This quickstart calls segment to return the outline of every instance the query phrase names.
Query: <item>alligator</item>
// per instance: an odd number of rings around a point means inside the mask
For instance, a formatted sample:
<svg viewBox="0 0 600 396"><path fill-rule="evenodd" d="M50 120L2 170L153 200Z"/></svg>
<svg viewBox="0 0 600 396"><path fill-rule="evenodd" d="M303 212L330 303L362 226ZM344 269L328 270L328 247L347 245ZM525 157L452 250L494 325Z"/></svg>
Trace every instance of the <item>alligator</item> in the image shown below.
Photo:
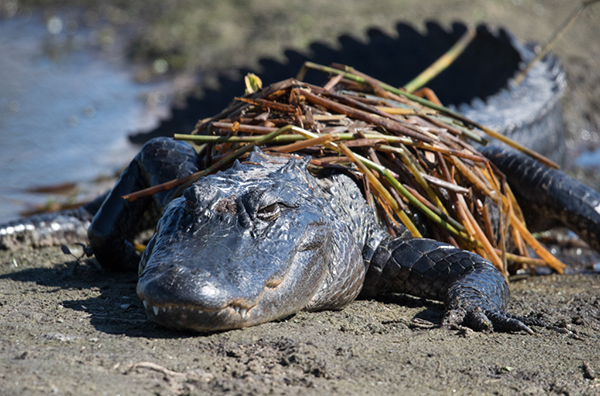
<svg viewBox="0 0 600 396"><path fill-rule="evenodd" d="M228 170L202 178L178 196L175 190L168 190L131 202L121 198L124 194L195 173L201 162L193 148L187 143L166 138L156 138L146 143L99 208L89 228L89 244L96 258L105 268L113 270L139 270L137 293L143 302L149 319L167 327L205 332L245 327L283 318L302 310L340 309L358 297L377 297L387 293L401 293L443 301L447 309L444 324L470 327L477 330L532 331L531 325L545 325L537 319L516 316L506 312L509 290L506 280L496 268L480 256L431 239L413 238L403 227L394 238L379 223L354 180L341 172L313 176L307 169L308 157L285 160L266 154L257 149L243 162L236 161ZM535 216L575 229L595 249L600 249L600 194L555 169L551 169L524 155L505 148L490 146L481 151L507 174L525 212L542 209L544 216ZM137 230L135 225L152 216L158 217L155 233L140 258L130 240Z"/></svg>
<svg viewBox="0 0 600 396"><path fill-rule="evenodd" d="M201 161L190 145L158 137L146 143L109 194L78 210L30 219L0 227L0 240L6 247L25 236L31 244L54 239L57 232L67 239L93 218L88 233L90 246L98 261L106 268L114 270L139 270L138 292L150 320L172 328L211 331L244 327L282 318L302 310L340 309L359 296L376 297L384 293L403 293L443 301L447 309L445 323L466 325L477 330L532 331L530 326L544 324L535 319L515 316L505 311L510 292L504 277L489 263L478 255L429 239L413 238L403 229L394 239L382 228L366 203L355 181L342 173L316 176L306 170L307 159L295 158L284 161L256 150L244 163L236 162L229 170L203 178L179 196L173 191L166 191L132 202L121 199L124 194L197 172ZM599 249L598 234L600 195L558 170L549 169L530 159L503 147L491 146L480 150L507 174L517 198L529 214L541 209L546 225L563 224L577 232L595 249ZM551 98L531 120L542 122L550 109L555 109L561 86L555 60L545 61L537 67L553 75L552 79L534 79L531 84L541 84ZM156 231L140 259L129 239L138 231L138 223L156 223ZM558 129L553 117L550 127ZM511 87L509 92L518 92L519 87ZM518 126L525 130L528 126L522 122Z"/></svg>
<svg viewBox="0 0 600 396"><path fill-rule="evenodd" d="M151 320L168 327L201 331L225 330L258 324L288 316L302 310L340 309L359 296L378 297L385 293L401 293L443 301L447 309L446 323L463 324L477 330L523 330L531 333L530 325L542 325L538 320L511 315L505 311L510 289L500 272L480 256L431 239L415 238L404 228L394 237L381 227L354 180L342 173L313 176L307 169L308 158L281 159L256 150L243 162L237 162L228 170L202 178L178 196L172 189L132 202L121 199L124 194L194 173L198 170L198 156L189 144L167 138L155 138L146 144L124 173L97 213L89 229L90 246L99 262L106 267L117 270L138 268L138 293ZM524 155L508 149L490 146L481 151L508 174L515 191L526 211L533 211L543 202L544 220L552 220L575 230L595 248L600 248L600 212L600 195L558 170L548 168ZM129 241L136 223L148 213L162 213L154 234L140 258Z"/></svg>

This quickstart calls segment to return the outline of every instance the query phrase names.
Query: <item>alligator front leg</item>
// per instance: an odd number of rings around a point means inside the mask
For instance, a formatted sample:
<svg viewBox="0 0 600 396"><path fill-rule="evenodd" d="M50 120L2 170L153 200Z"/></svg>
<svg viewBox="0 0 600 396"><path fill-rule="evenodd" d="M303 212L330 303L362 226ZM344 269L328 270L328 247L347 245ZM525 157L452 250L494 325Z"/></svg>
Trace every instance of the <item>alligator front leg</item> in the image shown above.
<svg viewBox="0 0 600 396"><path fill-rule="evenodd" d="M443 301L447 309L445 322L451 321L464 324L476 330L524 331L533 333L527 325L542 325L542 322L532 319L514 316L505 311L510 295L508 286L503 276L492 264L477 255L440 242L422 238L396 239L389 238L383 241L377 248L370 262L362 293L367 296L374 296L386 293L403 293L415 296Z"/></svg>
<svg viewBox="0 0 600 396"><path fill-rule="evenodd" d="M189 144L166 138L156 138L145 144L140 152L131 162L109 194L91 223L88 234L91 248L97 259L104 267L115 270L136 270L140 257L129 240L140 230L140 223L147 223L147 216L157 217L150 221L155 224L164 207L172 198L175 191L170 190L159 193L130 202L122 198L126 194L165 182L190 175L198 170L196 163L196 154Z"/></svg>

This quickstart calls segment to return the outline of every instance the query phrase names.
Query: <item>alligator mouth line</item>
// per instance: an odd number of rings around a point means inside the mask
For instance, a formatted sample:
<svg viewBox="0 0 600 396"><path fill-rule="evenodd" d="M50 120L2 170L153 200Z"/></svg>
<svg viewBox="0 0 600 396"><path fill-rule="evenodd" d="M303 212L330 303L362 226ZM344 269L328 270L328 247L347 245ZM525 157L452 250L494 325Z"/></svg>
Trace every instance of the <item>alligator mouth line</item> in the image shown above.
<svg viewBox="0 0 600 396"><path fill-rule="evenodd" d="M195 314L199 315L206 314L219 314L227 312L238 314L243 319L249 316L248 312L253 308L244 308L238 305L232 304L220 309L214 310L205 310L189 305L176 305L172 304L164 305L152 305L146 300L142 300L144 307L148 312L150 307L157 318L162 313L172 313L174 310L179 311L184 315L187 310L191 314Z"/></svg>

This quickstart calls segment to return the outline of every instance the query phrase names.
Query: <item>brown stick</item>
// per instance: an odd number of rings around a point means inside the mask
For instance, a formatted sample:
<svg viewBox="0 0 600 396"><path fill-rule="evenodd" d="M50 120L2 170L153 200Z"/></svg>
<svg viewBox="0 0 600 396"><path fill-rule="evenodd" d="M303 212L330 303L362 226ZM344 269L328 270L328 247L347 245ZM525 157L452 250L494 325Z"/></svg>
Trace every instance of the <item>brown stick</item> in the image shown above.
<svg viewBox="0 0 600 396"><path fill-rule="evenodd" d="M212 127L217 128L231 130L237 129L237 131L251 133L267 134L275 131L280 128L273 127L269 127L253 125L242 124L238 123L236 127L236 123L220 122L211 123Z"/></svg>
<svg viewBox="0 0 600 396"><path fill-rule="evenodd" d="M305 90L303 94L309 101L315 104L320 105L333 111L339 113L377 125L381 126L389 131L399 135L405 135L417 140L429 143L434 143L433 139L423 134L417 133L409 129L397 122L390 119L377 116L364 111L353 108L313 94Z"/></svg>
<svg viewBox="0 0 600 396"><path fill-rule="evenodd" d="M348 147L372 147L382 143L387 143L385 139L377 139L366 138L362 139L357 139L345 141L344 144Z"/></svg>
<svg viewBox="0 0 600 396"><path fill-rule="evenodd" d="M439 152L448 156L454 156L467 159L476 162L486 163L489 162L486 158L480 155L475 154L464 151L454 149L435 145L429 145L416 143L412 145L425 150Z"/></svg>
<svg viewBox="0 0 600 396"><path fill-rule="evenodd" d="M556 163L536 152L525 147L506 136L499 133L481 124L443 106L440 106L426 100L417 97L409 93L400 91L382 82L351 68L345 68L351 73L362 78L376 89L383 90L383 87L388 87L396 91L403 96L406 96L408 102L412 103L416 102L423 105L424 103L428 107L437 110L442 113L450 116L462 122L466 125L476 127L490 136L495 138L524 153L535 159L539 162L549 167L557 169L560 168ZM381 95L384 97L391 97L398 101L402 102L398 95L387 91ZM415 103L413 107L418 107Z"/></svg>
<svg viewBox="0 0 600 396"><path fill-rule="evenodd" d="M506 252L505 255L506 253L507 260L517 263L522 264L540 266L546 266L546 262L545 261L541 259L531 258L526 256L513 254L511 253ZM500 249L496 249L497 254L502 254L502 251Z"/></svg>
<svg viewBox="0 0 600 396"><path fill-rule="evenodd" d="M421 237L420 233L405 212L401 210L398 202L393 198L389 192L366 166L360 161L356 157L353 152L346 147L343 143L340 143L338 147L358 168L364 175L368 178L369 182L378 193L391 207L399 218L414 237Z"/></svg>
<svg viewBox="0 0 600 396"><path fill-rule="evenodd" d="M227 118L233 118L237 115L240 114L243 109L248 107L249 103L237 102L212 117L201 120L197 123L192 134L197 134L207 126L211 122ZM261 91L250 95L249 97L254 98L266 97L280 90L286 90L292 86L301 83L294 79L287 79L271 85Z"/></svg>
<svg viewBox="0 0 600 396"><path fill-rule="evenodd" d="M130 201L130 202L142 197L150 195L177 187L186 185L199 179L199 178L212 173L218 170L242 154L251 150L254 146L266 143L277 136L294 128L294 127L290 125L279 129L269 134L256 141L252 142L221 159L216 163L204 170L197 172L186 177L170 181L123 196L122 198Z"/></svg>
<svg viewBox="0 0 600 396"><path fill-rule="evenodd" d="M235 100L255 105L264 108L268 108L273 110L282 112L295 114L299 109L295 106L279 103L272 101L260 98L252 98L236 97Z"/></svg>
<svg viewBox="0 0 600 396"><path fill-rule="evenodd" d="M318 159L312 158L310 161L311 164L318 166L324 166L328 164L340 162L344 162L348 163L351 162L350 159L344 156L331 156L329 157L323 157Z"/></svg>
<svg viewBox="0 0 600 396"><path fill-rule="evenodd" d="M428 115L433 113L435 111L426 109L420 110L406 108L402 108L382 106L376 106L377 109L385 113L392 115L401 115L405 116L410 115Z"/></svg>
<svg viewBox="0 0 600 396"><path fill-rule="evenodd" d="M469 212L468 207L462 195L457 195L458 201L463 208L464 213L468 222L470 222L477 238L476 238L482 245L490 260L498 270L502 272L504 276L508 275L500 258L497 254L492 245L489 241L470 211Z"/></svg>
<svg viewBox="0 0 600 396"><path fill-rule="evenodd" d="M430 101L430 102L434 103L438 105L442 105L441 101L439 99L435 93L434 91L429 88L425 87L424 87L412 93L414 94L414 95L423 97Z"/></svg>
<svg viewBox="0 0 600 396"><path fill-rule="evenodd" d="M304 149L304 148L316 145L319 145L325 142L331 141L335 140L331 134L320 136L320 137L296 142L288 145L271 147L270 150L279 152L288 153Z"/></svg>

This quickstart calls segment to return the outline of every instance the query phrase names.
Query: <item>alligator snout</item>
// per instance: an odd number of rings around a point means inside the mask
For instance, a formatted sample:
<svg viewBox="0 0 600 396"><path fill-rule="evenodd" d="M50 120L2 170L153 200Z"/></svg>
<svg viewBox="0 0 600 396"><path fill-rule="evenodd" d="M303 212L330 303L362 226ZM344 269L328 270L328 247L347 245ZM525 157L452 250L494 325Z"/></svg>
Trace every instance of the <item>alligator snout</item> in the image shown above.
<svg viewBox="0 0 600 396"><path fill-rule="evenodd" d="M250 295L247 290L243 296L234 294L232 288L225 288L210 274L198 274L199 271L182 266L175 265L165 271L161 270L156 270L145 273L138 283L138 294L142 300L148 316L154 321L171 327L188 328L195 328L199 330L217 330L223 328L242 327L254 312L250 311L258 304L261 292Z"/></svg>

